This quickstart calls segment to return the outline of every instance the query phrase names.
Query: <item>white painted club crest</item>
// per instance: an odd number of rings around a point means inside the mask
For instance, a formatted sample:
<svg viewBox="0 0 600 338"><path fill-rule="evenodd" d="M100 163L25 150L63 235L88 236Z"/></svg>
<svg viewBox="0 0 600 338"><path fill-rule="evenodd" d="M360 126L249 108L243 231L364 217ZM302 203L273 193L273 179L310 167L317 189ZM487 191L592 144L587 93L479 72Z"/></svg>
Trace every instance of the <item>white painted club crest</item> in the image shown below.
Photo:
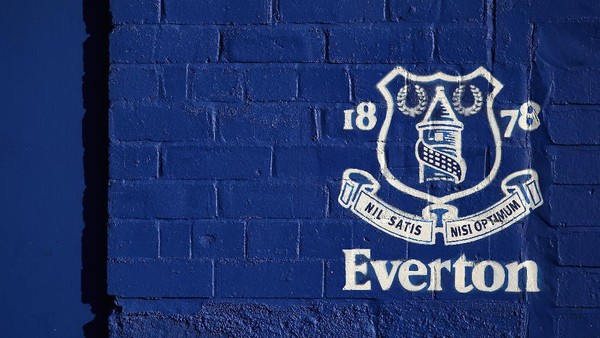
<svg viewBox="0 0 600 338"><path fill-rule="evenodd" d="M413 74L398 66L376 85L386 101L386 111L377 142L377 153L381 174L389 184L400 192L428 202L421 215L407 213L381 200L377 195L380 185L371 173L357 169L346 169L338 202L372 225L389 234L415 243L435 244L435 233L443 233L445 245L451 245L471 242L495 233L517 222L543 203L539 188L537 173L532 168L523 168L503 178L500 186L505 197L483 210L469 216L460 216L457 208L449 203L480 191L492 183L498 174L502 157L502 139L510 137L516 124L525 131L535 130L539 125L539 105L528 101L518 110L501 110L501 117L511 117L508 126L502 136L493 107L494 99L504 86L482 67L467 75L460 76L437 73L425 76ZM356 111L346 110L344 129L353 129L352 113L356 113L356 127L364 131L374 128L377 121L374 104L368 102L359 104ZM472 146L468 149L472 154L465 153L465 144L481 146L485 151L486 161L469 161L469 155L473 156Z"/></svg>

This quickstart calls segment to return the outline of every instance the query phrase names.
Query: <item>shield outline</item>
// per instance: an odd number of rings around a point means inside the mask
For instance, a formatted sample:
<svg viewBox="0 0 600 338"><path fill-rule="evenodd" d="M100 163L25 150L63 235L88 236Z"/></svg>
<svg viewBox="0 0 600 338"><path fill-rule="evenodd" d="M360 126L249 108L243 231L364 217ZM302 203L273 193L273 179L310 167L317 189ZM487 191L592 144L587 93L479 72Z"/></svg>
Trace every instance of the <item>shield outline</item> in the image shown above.
<svg viewBox="0 0 600 338"><path fill-rule="evenodd" d="M502 140L497 122L492 108L496 96L504 86L484 67L479 67L474 71L464 76L458 75L451 75L441 72L430 75L417 75L412 73L400 66L397 66L380 81L376 86L383 96L387 105L386 116L379 134L377 142L377 156L380 166L380 171L389 184L400 191L417 198L423 199L434 204L443 204L472 194L484 188L493 181L500 167L502 151ZM486 104L488 119L494 140L495 148L495 159L490 173L478 184L465 190L438 197L411 187L404 184L392 174L388 167L385 152L388 133L395 108L394 98L386 86L398 76L402 76L407 80L419 82L429 82L437 80L443 80L449 82L458 83L470 80L480 76L487 80L493 86L493 90L487 95Z"/></svg>

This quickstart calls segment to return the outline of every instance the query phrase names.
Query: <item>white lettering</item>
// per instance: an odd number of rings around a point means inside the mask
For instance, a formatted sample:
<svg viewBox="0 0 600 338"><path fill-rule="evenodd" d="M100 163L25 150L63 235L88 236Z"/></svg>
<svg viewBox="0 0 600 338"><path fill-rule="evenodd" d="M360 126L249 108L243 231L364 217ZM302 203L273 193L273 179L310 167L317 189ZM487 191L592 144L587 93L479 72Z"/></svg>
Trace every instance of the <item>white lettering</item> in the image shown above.
<svg viewBox="0 0 600 338"><path fill-rule="evenodd" d="M472 276L472 280L474 285L478 290L486 292L491 292L496 291L501 288L504 283L505 279L505 274L504 269L502 265L496 262L487 260L489 261L483 261L475 265L473 269ZM493 272L492 279L492 286L487 286L485 282L485 271L487 267L491 267Z"/></svg>

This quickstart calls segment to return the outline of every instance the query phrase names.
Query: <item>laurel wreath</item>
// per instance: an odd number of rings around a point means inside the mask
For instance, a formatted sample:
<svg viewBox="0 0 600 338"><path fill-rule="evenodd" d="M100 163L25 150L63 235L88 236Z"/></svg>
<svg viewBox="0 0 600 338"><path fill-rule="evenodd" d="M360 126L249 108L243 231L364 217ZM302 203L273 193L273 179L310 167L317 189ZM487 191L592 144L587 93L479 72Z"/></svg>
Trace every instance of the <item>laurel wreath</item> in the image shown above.
<svg viewBox="0 0 600 338"><path fill-rule="evenodd" d="M411 117L414 117L421 114L425 111L427 103L427 96L425 90L420 86L415 84L414 86L416 94L417 94L418 102L414 107L409 107L407 104L408 89L409 85L406 85L400 89L397 95L397 107L402 113Z"/></svg>
<svg viewBox="0 0 600 338"><path fill-rule="evenodd" d="M464 107L461 103L465 88L465 85L460 85L454 92L452 96L452 103L457 112L465 116L469 116L477 113L481 109L483 102L483 98L481 90L473 85L469 86L474 99L474 103L468 107Z"/></svg>

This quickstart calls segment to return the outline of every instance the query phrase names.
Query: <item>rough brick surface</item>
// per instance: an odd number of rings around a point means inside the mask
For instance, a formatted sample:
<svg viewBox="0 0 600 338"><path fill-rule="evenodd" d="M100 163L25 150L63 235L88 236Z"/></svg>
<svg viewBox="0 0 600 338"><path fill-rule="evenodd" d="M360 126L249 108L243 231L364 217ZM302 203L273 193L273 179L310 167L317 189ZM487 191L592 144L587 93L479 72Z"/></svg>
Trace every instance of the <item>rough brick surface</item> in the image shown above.
<svg viewBox="0 0 600 338"><path fill-rule="evenodd" d="M600 9L593 0L564 1L300 0L110 0L114 28L110 37L110 109L109 113L110 165L108 245L108 288L119 307L109 319L113 337L206 336L334 336L347 337L472 336L490 337L597 336L600 275L600 260L597 254L600 220L600 95L597 17ZM391 91L395 111L385 143L379 139L388 104L376 84L397 65L424 76L438 72L461 76L483 66L503 85L489 113L469 116L462 135L462 156L469 158L468 177L461 186L446 187L455 193L486 179L497 157L489 126L497 123L502 139L501 165L490 185L477 194L445 203L456 207L458 217L476 213L504 197L500 181L517 170L536 168L544 204L525 219L477 242L445 247L438 233L436 245L418 245L393 237L358 219L338 202L344 169L355 168L369 172L382 184L377 195L390 204L418 216L430 202L400 191L383 178L377 146L384 145L389 167L400 182L410 182L417 130L409 114L398 114L399 87ZM391 276L393 285L386 291L373 278L374 290L346 291L344 249L371 249L373 260L456 260L463 255L476 264L492 259L504 265L529 260L537 261L540 292L488 292L459 293L449 270L441 272L443 290L410 292L402 288L398 276ZM536 132L524 130L515 111L528 99L541 104L540 125ZM356 107L364 101L374 102L377 121L373 129L359 130ZM419 95L409 90L406 102L415 107ZM465 106L476 100L472 92L458 100ZM496 278L486 269L484 289ZM435 194L444 188L428 184L426 192ZM378 274L390 273L394 263L388 262ZM466 283L473 282L472 267L467 268ZM358 280L373 276L373 266Z"/></svg>

